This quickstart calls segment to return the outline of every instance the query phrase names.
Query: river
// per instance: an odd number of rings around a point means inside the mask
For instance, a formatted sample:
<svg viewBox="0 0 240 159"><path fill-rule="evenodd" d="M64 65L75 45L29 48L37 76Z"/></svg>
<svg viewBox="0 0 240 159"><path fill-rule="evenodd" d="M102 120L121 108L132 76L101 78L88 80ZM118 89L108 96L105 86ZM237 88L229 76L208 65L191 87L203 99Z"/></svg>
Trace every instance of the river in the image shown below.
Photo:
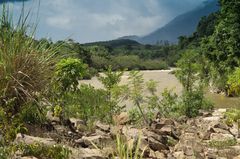
<svg viewBox="0 0 240 159"><path fill-rule="evenodd" d="M145 82L152 79L158 82L157 85L157 92L160 96L161 94L165 88L172 89L175 93L180 94L182 90L182 86L181 85L177 79L173 74L170 74L171 70L155 70L151 71L141 71L142 74ZM240 106L240 99L238 98L226 97L222 95L218 94L210 93L211 92L206 92L206 97L210 99L214 104L215 107L220 108L225 108L234 107L236 108ZM90 80L83 80L79 82L81 83L90 84L96 88L103 88L102 84L98 81L97 77L94 77ZM127 84L128 80L128 72L125 72L123 76L120 84ZM132 105L130 103L126 101L125 103L128 105Z"/></svg>

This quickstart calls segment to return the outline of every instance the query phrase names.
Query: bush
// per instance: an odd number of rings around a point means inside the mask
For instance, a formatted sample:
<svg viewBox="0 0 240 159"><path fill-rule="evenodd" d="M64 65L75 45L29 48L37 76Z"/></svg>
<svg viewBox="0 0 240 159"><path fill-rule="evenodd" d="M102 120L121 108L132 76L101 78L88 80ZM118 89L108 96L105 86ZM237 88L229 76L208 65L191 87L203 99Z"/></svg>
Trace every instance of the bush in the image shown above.
<svg viewBox="0 0 240 159"><path fill-rule="evenodd" d="M231 74L228 78L227 84L229 85L228 95L235 95L235 96L240 94L240 68L236 68L236 70L232 73L234 74Z"/></svg>
<svg viewBox="0 0 240 159"><path fill-rule="evenodd" d="M68 93L64 98L63 98L65 102L65 106L63 108L64 113L66 117L74 117L79 118L83 120L87 123L90 124L94 122L96 120L107 121L111 121L111 116L110 109L107 102L107 94L104 90L100 89L94 89L94 87L87 85L82 84L79 89L75 92Z"/></svg>
<svg viewBox="0 0 240 159"><path fill-rule="evenodd" d="M53 57L56 52L57 48L51 48L45 47L46 44L42 43L38 43L33 39L34 35L34 26L29 25L30 23L27 18L22 12L18 19L19 23L15 24L11 13L4 4L3 6L0 24L0 103L3 108L7 104L4 102L15 98L15 102L13 103L13 107L5 109L6 113L10 113L12 115L19 113L26 103L35 99L36 92L40 93L47 87L50 81L51 77L52 65L54 61Z"/></svg>
<svg viewBox="0 0 240 159"><path fill-rule="evenodd" d="M68 59L63 59L58 62L55 69L55 77L56 87L60 87L56 89L60 89L62 92L76 90L78 86L79 80L82 79L85 73L87 66L88 65L83 64L81 60L72 58L66 58Z"/></svg>

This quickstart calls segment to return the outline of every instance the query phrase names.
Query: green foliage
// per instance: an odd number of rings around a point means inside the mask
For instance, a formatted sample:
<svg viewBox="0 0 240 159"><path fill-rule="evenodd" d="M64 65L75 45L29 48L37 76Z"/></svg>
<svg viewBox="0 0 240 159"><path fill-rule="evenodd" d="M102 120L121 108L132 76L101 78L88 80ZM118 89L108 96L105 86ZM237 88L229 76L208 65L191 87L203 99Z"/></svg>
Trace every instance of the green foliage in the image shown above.
<svg viewBox="0 0 240 159"><path fill-rule="evenodd" d="M158 107L158 111L162 116L167 117L174 117L179 116L178 108L179 104L178 98L179 99L178 95L175 93L173 93L173 90L164 89L164 91L162 93L162 98Z"/></svg>
<svg viewBox="0 0 240 159"><path fill-rule="evenodd" d="M210 109L212 108L212 104L207 101L204 96L204 90L203 88L204 84L201 78L202 78L201 74L199 74L199 70L201 69L201 64L198 63L199 57L199 56L194 50L190 50L185 53L184 53L182 57L177 63L177 67L180 68L176 71L176 75L179 80L183 86L183 92L181 98L180 106L179 108L181 109L182 113L189 117L194 117L198 115L200 109Z"/></svg>
<svg viewBox="0 0 240 159"><path fill-rule="evenodd" d="M68 159L70 157L71 151L63 146L57 145L49 146L43 145L39 143L36 143L32 144L20 144L16 146L18 151L22 152L23 154L23 156L33 156L38 158L47 159L51 158L52 159Z"/></svg>
<svg viewBox="0 0 240 159"><path fill-rule="evenodd" d="M133 108L129 110L128 113L130 121L134 124L139 124L137 123L141 122L142 117L141 114L138 109L134 108Z"/></svg>
<svg viewBox="0 0 240 159"><path fill-rule="evenodd" d="M23 122L19 119L22 119L18 116L21 114L13 115L10 113L5 113L7 112L5 108L1 107L0 108L0 134L2 134L2 139L1 137L0 142L5 144L6 145L8 144L15 139L17 133L25 133L27 130L24 126ZM6 106L7 108L12 107L14 102L15 102L15 99L13 99L6 102Z"/></svg>
<svg viewBox="0 0 240 159"><path fill-rule="evenodd" d="M46 108L42 107L41 107L36 103L30 103L26 105L20 113L20 120L24 122L24 123L33 124L39 124L39 125L44 123L46 120L46 112L47 112Z"/></svg>
<svg viewBox="0 0 240 159"><path fill-rule="evenodd" d="M78 81L83 78L83 76L87 67L86 65L82 63L82 61L78 59L68 58L67 59L63 59L59 62L57 63L56 68L55 74L56 78L57 85L63 92L66 91L76 90L78 86Z"/></svg>
<svg viewBox="0 0 240 159"><path fill-rule="evenodd" d="M240 126L239 122L240 118L240 110L238 109L229 109L225 114L226 118L226 122L228 125L232 125L234 122L238 122L239 127Z"/></svg>
<svg viewBox="0 0 240 159"><path fill-rule="evenodd" d="M131 100L132 100L134 105L139 109L139 111L145 122L147 125L148 121L147 118L142 107L142 103L144 102L143 92L144 88L144 84L143 75L138 71L133 71L129 72L129 84L128 84L130 89L129 90L129 96Z"/></svg>
<svg viewBox="0 0 240 159"><path fill-rule="evenodd" d="M199 66L197 62L198 58L198 56L196 52L192 50L187 50L189 51L185 52L181 58L177 63L178 70L176 70L176 76L179 80L183 86L184 90L184 91L191 92L196 84L197 80L199 80L199 78L197 75L199 68Z"/></svg>
<svg viewBox="0 0 240 159"><path fill-rule="evenodd" d="M0 28L0 102L1 106L5 108L6 113L10 113L14 115L20 112L22 108L27 103L35 100L37 93L41 93L48 85L50 81L51 77L52 65L54 61L53 57L56 53L56 47L47 47L45 43L38 43L33 39L35 31L35 25L30 25L31 23L28 18L30 13L26 15L21 12L19 17L15 17L5 4L3 6L1 15ZM5 101L10 100L14 98L15 100L11 109L6 107ZM15 24L13 18L18 18L18 22L19 23Z"/></svg>
<svg viewBox="0 0 240 159"><path fill-rule="evenodd" d="M227 84L229 85L229 90L228 94L240 95L240 68L236 68L235 70L228 78Z"/></svg>
<svg viewBox="0 0 240 159"><path fill-rule="evenodd" d="M223 149L227 148L231 146L235 146L237 143L236 139L230 139L226 140L220 141L214 140L212 140L209 142L209 146L215 148L219 149Z"/></svg>
<svg viewBox="0 0 240 159"><path fill-rule="evenodd" d="M111 67L110 66L106 72L104 72L104 76L101 76L98 78L99 80L104 86L107 90L108 91L109 91L115 87L117 85L118 85L121 80L121 76L122 76L124 72L123 71L117 72L118 71L113 72Z"/></svg>
<svg viewBox="0 0 240 159"><path fill-rule="evenodd" d="M111 121L112 116L110 112L111 110L108 103L107 98L107 92L101 89L96 89L90 85L86 85L82 84L79 89L75 92L68 93L64 98L65 103L64 110L63 110L66 117L74 117L79 118L90 124L97 120L105 121L106 122Z"/></svg>

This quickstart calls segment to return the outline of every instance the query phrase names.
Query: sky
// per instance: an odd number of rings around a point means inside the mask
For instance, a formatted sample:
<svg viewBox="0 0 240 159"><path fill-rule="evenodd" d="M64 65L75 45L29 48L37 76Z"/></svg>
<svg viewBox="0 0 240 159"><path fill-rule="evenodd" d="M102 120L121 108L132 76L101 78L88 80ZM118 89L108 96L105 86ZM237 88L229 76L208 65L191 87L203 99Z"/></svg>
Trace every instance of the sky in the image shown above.
<svg viewBox="0 0 240 159"><path fill-rule="evenodd" d="M32 15L32 19L38 19L37 38L50 38L54 41L59 40L65 40L70 38L81 43L109 40L115 39L122 36L133 35L143 36L163 26L175 17L192 9L202 4L202 2L207 0L28 0L24 3L26 10L31 10ZM18 15L21 9L22 4L21 0L7 0L13 8L15 15ZM1 3L4 0L0 0Z"/></svg>

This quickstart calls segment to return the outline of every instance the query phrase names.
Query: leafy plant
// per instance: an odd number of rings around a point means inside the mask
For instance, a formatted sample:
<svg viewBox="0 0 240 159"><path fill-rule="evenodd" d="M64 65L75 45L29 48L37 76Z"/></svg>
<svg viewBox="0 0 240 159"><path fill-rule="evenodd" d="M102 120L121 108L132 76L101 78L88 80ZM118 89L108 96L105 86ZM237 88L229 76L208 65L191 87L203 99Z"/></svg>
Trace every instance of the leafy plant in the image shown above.
<svg viewBox="0 0 240 159"><path fill-rule="evenodd" d="M35 100L36 94L43 92L50 82L53 63L55 62L53 57L57 51L57 47L46 47L46 43L39 43L34 39L35 29L36 28L34 25L30 25L28 18L30 13L24 14L24 7L18 19L18 23L14 23L13 15L9 8L4 4L3 5L0 23L0 102L1 106L5 108L6 113L10 113L14 115L20 112L22 108L27 103ZM15 98L15 101L11 109L5 107L6 101Z"/></svg>
<svg viewBox="0 0 240 159"><path fill-rule="evenodd" d="M236 68L236 70L230 75L229 75L227 83L229 86L229 90L228 94L231 95L229 94L239 95L240 93L240 68Z"/></svg>
<svg viewBox="0 0 240 159"><path fill-rule="evenodd" d="M74 91L77 89L79 81L83 76L87 67L87 65L83 64L81 60L72 58L66 58L68 59L63 59L58 62L56 66L55 77L56 78L55 80L57 84L57 88L58 86L62 92L69 91Z"/></svg>
<svg viewBox="0 0 240 159"><path fill-rule="evenodd" d="M143 93L144 85L143 75L138 71L131 71L129 74L129 80L130 94L130 98L133 102L136 107L138 108L140 113L144 120L146 124L148 124L148 120L142 108L142 104L144 101Z"/></svg>

